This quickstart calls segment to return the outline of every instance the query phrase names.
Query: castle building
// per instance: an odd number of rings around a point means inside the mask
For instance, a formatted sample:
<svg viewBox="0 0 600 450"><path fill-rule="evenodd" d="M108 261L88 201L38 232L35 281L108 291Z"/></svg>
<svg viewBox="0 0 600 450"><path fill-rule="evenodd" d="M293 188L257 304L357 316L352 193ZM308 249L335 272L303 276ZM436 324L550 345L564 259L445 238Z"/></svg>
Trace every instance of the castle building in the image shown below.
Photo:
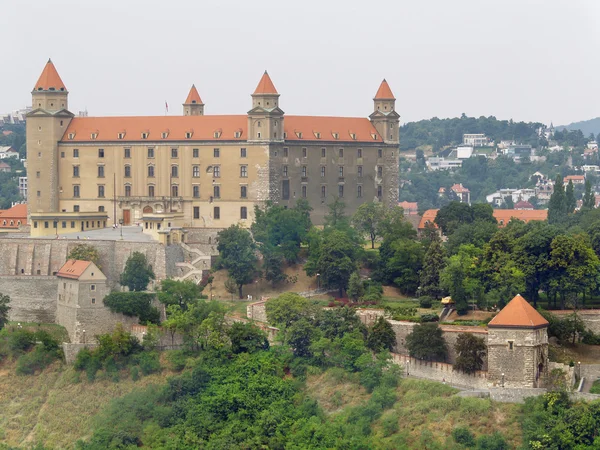
<svg viewBox="0 0 600 450"><path fill-rule="evenodd" d="M380 201L391 207L398 202L399 116L395 108L395 98L387 82L383 80L374 98L374 112L367 118L286 115L280 106L280 96L268 74L264 73L251 97L251 109L244 115L205 115L205 106L196 87L192 86L184 103L182 116L104 117L76 117L68 110L68 91L52 62L48 61L32 93L33 109L27 116L28 171L29 175L28 200L32 236L40 236L67 233L105 227L117 223L130 224L143 222L144 214L166 214L179 218L177 226L196 228L224 228L234 224L249 226L253 219L254 207L269 201L292 208L298 199L306 198L313 209L313 223L320 224L327 212L327 204L337 197L342 198L350 215L363 201Z"/></svg>

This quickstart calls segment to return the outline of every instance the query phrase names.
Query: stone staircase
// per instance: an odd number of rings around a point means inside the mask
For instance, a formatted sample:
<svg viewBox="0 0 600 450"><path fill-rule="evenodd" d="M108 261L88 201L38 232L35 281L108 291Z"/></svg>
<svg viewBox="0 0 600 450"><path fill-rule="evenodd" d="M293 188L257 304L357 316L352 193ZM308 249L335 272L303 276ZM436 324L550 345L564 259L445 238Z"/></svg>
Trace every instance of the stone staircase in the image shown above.
<svg viewBox="0 0 600 450"><path fill-rule="evenodd" d="M180 272L180 276L176 277L175 280L180 281L187 280L191 280L198 284L202 281L204 272L210 270L211 266L211 255L208 255L197 249L191 247L184 243L178 244L183 248L185 252L193 258L190 262L184 262L176 263L176 267L178 267Z"/></svg>

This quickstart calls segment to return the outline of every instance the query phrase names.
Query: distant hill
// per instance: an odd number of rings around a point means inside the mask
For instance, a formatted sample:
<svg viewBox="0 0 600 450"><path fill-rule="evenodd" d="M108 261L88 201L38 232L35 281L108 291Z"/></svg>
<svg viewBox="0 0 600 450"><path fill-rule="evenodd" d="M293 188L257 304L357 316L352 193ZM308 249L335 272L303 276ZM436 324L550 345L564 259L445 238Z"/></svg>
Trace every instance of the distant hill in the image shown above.
<svg viewBox="0 0 600 450"><path fill-rule="evenodd" d="M586 138L592 133L596 136L600 133L600 117L584 121L576 122L566 125L557 126L556 128L559 129L577 130L577 129L581 130L583 134Z"/></svg>

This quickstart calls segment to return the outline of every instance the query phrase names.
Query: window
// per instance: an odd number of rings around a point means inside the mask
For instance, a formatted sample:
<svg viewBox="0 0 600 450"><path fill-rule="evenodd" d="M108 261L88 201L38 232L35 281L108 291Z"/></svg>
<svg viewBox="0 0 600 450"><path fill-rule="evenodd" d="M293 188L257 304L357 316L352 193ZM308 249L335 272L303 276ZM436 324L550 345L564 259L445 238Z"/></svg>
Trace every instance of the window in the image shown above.
<svg viewBox="0 0 600 450"><path fill-rule="evenodd" d="M186 132L185 135L186 139L191 139L193 134L193 132Z"/></svg>
<svg viewBox="0 0 600 450"><path fill-rule="evenodd" d="M178 167L177 165L173 165L172 167L171 165L171 177L176 178L178 177Z"/></svg>
<svg viewBox="0 0 600 450"><path fill-rule="evenodd" d="M73 177L78 178L79 176L79 166L73 166Z"/></svg>
<svg viewBox="0 0 600 450"><path fill-rule="evenodd" d="M218 199L220 198L220 187L219 185L215 185L214 187L213 185L213 198Z"/></svg>
<svg viewBox="0 0 600 450"><path fill-rule="evenodd" d="M176 148L172 148L171 151L171 158L178 158L178 149Z"/></svg>
<svg viewBox="0 0 600 450"><path fill-rule="evenodd" d="M98 212L105 212L105 207L101 205L101 206L98 207Z"/></svg>
<svg viewBox="0 0 600 450"><path fill-rule="evenodd" d="M80 197L80 186L78 185L74 185L73 188L73 197L78 198Z"/></svg>
<svg viewBox="0 0 600 450"><path fill-rule="evenodd" d="M126 197L130 197L131 195L131 185L125 185L125 195Z"/></svg>
<svg viewBox="0 0 600 450"><path fill-rule="evenodd" d="M128 159L131 158L131 149L129 148L125 148L124 151L124 158Z"/></svg>
<svg viewBox="0 0 600 450"><path fill-rule="evenodd" d="M65 158L65 152L61 152L61 158Z"/></svg>
<svg viewBox="0 0 600 450"><path fill-rule="evenodd" d="M382 187L383 186L379 185L377 187L377 195L378 199L381 199L382 197Z"/></svg>
<svg viewBox="0 0 600 450"><path fill-rule="evenodd" d="M257 132L257 138L259 138L260 140L261 136L261 132Z"/></svg>
<svg viewBox="0 0 600 450"><path fill-rule="evenodd" d="M321 177L325 177L326 171L326 170L325 166L321 166L320 169L320 171Z"/></svg>
<svg viewBox="0 0 600 450"><path fill-rule="evenodd" d="M357 188L357 198L362 198L362 185L358 185Z"/></svg>
<svg viewBox="0 0 600 450"><path fill-rule="evenodd" d="M192 175L195 179L196 178L200 177L200 167L198 166L193 166L192 169Z"/></svg>
<svg viewBox="0 0 600 450"><path fill-rule="evenodd" d="M93 283L91 286L90 284L90 289L91 291L95 291L96 289L96 287Z"/></svg>
<svg viewBox="0 0 600 450"><path fill-rule="evenodd" d="M143 139L147 139L149 134L148 132L142 132L141 134L141 138ZM166 138L165 134L167 133L163 133L163 138Z"/></svg>
<svg viewBox="0 0 600 450"><path fill-rule="evenodd" d="M241 207L240 208L240 219L247 219L247 207L243 206Z"/></svg>
<svg viewBox="0 0 600 450"><path fill-rule="evenodd" d="M339 149L339 157L342 158L343 158L344 154L344 149Z"/></svg>
<svg viewBox="0 0 600 450"><path fill-rule="evenodd" d="M362 149L357 149L357 158L362 158Z"/></svg>
<svg viewBox="0 0 600 450"><path fill-rule="evenodd" d="M378 158L382 158L382 149L380 149L382 148L378 149Z"/></svg>
<svg viewBox="0 0 600 450"><path fill-rule="evenodd" d="M193 185L193 197L195 198L199 198L200 196L200 186L198 185Z"/></svg>
<svg viewBox="0 0 600 450"><path fill-rule="evenodd" d="M124 177L126 178L130 178L131 176L131 166L127 165L125 165L124 168Z"/></svg>
<svg viewBox="0 0 600 450"><path fill-rule="evenodd" d="M194 150L193 148L193 158L198 158L199 156L199 149L195 148Z"/></svg>
<svg viewBox="0 0 600 450"><path fill-rule="evenodd" d="M154 148L148 148L147 151L147 157L149 158L153 158L155 157Z"/></svg>
<svg viewBox="0 0 600 450"><path fill-rule="evenodd" d="M154 165L149 165L147 169L147 173L149 178L153 178L155 175L155 169Z"/></svg>
<svg viewBox="0 0 600 450"><path fill-rule="evenodd" d="M94 298L92 298L91 301L92 304L95 304L96 303L96 299Z"/></svg>
<svg viewBox="0 0 600 450"><path fill-rule="evenodd" d="M213 218L216 219L220 219L220 207L214 207L213 210Z"/></svg>
<svg viewBox="0 0 600 450"><path fill-rule="evenodd" d="M324 158L326 157L326 148L321 148L321 157Z"/></svg>
<svg viewBox="0 0 600 450"><path fill-rule="evenodd" d="M98 157L100 158L104 158L104 149L98 149Z"/></svg>
<svg viewBox="0 0 600 450"><path fill-rule="evenodd" d="M302 157L305 158L307 157L307 148L302 148Z"/></svg>
<svg viewBox="0 0 600 450"><path fill-rule="evenodd" d="M514 342L512 341L508 341L508 344L509 350L513 350L514 348Z"/></svg>
<svg viewBox="0 0 600 450"><path fill-rule="evenodd" d="M362 177L363 175L363 167L361 166L357 166L357 173L358 177Z"/></svg>
<svg viewBox="0 0 600 450"><path fill-rule="evenodd" d="M247 165L244 165L240 166L240 177L243 178L247 178L248 174L248 167Z"/></svg>
<svg viewBox="0 0 600 450"><path fill-rule="evenodd" d="M73 208L73 212L79 212L80 210L80 209L79 205L74 205Z"/></svg>
<svg viewBox="0 0 600 450"><path fill-rule="evenodd" d="M246 158L247 156L247 149L245 148L241 148L240 151L240 157L242 158Z"/></svg>
<svg viewBox="0 0 600 450"><path fill-rule="evenodd" d="M36 197L41 197L41 191L37 191L36 195L38 196Z"/></svg>
<svg viewBox="0 0 600 450"><path fill-rule="evenodd" d="M326 186L321 186L321 198L325 198L326 196Z"/></svg>
<svg viewBox="0 0 600 450"><path fill-rule="evenodd" d="M304 184L301 188L301 194L302 198L307 198L307 186L305 185Z"/></svg>
<svg viewBox="0 0 600 450"><path fill-rule="evenodd" d="M382 166L377 166L377 176L381 178L382 176L382 168L383 170Z"/></svg>
<svg viewBox="0 0 600 450"><path fill-rule="evenodd" d="M78 158L79 156L79 149L73 149L73 156L74 158Z"/></svg>
<svg viewBox="0 0 600 450"><path fill-rule="evenodd" d="M289 166L285 165L283 167L283 175L284 177L288 177L288 167Z"/></svg>
<svg viewBox="0 0 600 450"><path fill-rule="evenodd" d="M34 221L34 228L37 228L38 226L38 225L37 221Z"/></svg>
<svg viewBox="0 0 600 450"><path fill-rule="evenodd" d="M307 166L302 166L302 177L307 177Z"/></svg>
<svg viewBox="0 0 600 450"><path fill-rule="evenodd" d="M178 190L178 186L176 185L172 185L171 188L171 196L174 197L178 197L179 193Z"/></svg>
<svg viewBox="0 0 600 450"><path fill-rule="evenodd" d="M213 177L216 178L220 178L220 166L214 166L213 171Z"/></svg>
<svg viewBox="0 0 600 450"><path fill-rule="evenodd" d="M100 198L104 198L105 196L105 189L104 185L99 185L98 188L98 197Z"/></svg>
<svg viewBox="0 0 600 450"><path fill-rule="evenodd" d="M193 218L195 219L199 219L200 217L200 207L196 206L194 207L193 208Z"/></svg>
<svg viewBox="0 0 600 450"><path fill-rule="evenodd" d="M154 197L155 195L155 186L153 185L149 185L148 188L148 196L150 197Z"/></svg>
<svg viewBox="0 0 600 450"><path fill-rule="evenodd" d="M247 198L247 186L240 186L240 197L243 198Z"/></svg>
<svg viewBox="0 0 600 450"><path fill-rule="evenodd" d="M75 228L75 221L71 221L71 227L72 229Z"/></svg>
<svg viewBox="0 0 600 450"><path fill-rule="evenodd" d="M339 170L338 173L339 177L343 177L344 175L344 168L343 166L339 166Z"/></svg>
<svg viewBox="0 0 600 450"><path fill-rule="evenodd" d="M282 199L285 200L289 200L290 196L290 181L288 180L282 180Z"/></svg>
<svg viewBox="0 0 600 450"><path fill-rule="evenodd" d="M98 178L104 178L105 174L105 167L102 165L101 165L97 167L97 174Z"/></svg>
<svg viewBox="0 0 600 450"><path fill-rule="evenodd" d="M215 158L219 158L220 156L220 149L218 148L214 148L213 151L213 157Z"/></svg>
<svg viewBox="0 0 600 450"><path fill-rule="evenodd" d="M283 149L283 155L284 157L288 157L289 153L289 148L285 147Z"/></svg>
<svg viewBox="0 0 600 450"><path fill-rule="evenodd" d="M343 185L339 185L338 188L338 194L341 199L344 195L344 187Z"/></svg>
<svg viewBox="0 0 600 450"><path fill-rule="evenodd" d="M49 223L50 222L46 221L44 223L44 228L49 228Z"/></svg>

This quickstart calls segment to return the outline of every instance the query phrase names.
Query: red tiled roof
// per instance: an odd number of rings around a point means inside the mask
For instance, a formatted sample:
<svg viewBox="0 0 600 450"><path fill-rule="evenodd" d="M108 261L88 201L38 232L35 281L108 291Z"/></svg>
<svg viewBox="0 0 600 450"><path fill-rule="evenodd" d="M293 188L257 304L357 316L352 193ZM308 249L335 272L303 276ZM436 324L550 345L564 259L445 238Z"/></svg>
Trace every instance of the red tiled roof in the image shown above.
<svg viewBox="0 0 600 450"><path fill-rule="evenodd" d="M66 88L57 71L54 65L50 59L49 59L40 76L34 87L34 91L41 90L49 90L66 91Z"/></svg>
<svg viewBox="0 0 600 450"><path fill-rule="evenodd" d="M499 226L502 227L508 224L511 219L517 219L523 221L527 223L531 221L543 221L547 220L548 214L548 210L525 210L505 209L507 210L499 209L494 209L493 214L497 221Z"/></svg>
<svg viewBox="0 0 600 450"><path fill-rule="evenodd" d="M91 263L90 261L86 261L70 259L58 270L57 276L65 278L78 279L85 271L89 267Z"/></svg>
<svg viewBox="0 0 600 450"><path fill-rule="evenodd" d="M6 163L7 162L0 161L0 168L10 168L11 166Z"/></svg>
<svg viewBox="0 0 600 450"><path fill-rule="evenodd" d="M564 182L568 182L569 180L576 181L583 181L585 180L585 176L583 175L569 175L564 177Z"/></svg>
<svg viewBox="0 0 600 450"><path fill-rule="evenodd" d="M436 217L439 210L440 209L432 209L425 211L423 215L419 224L419 229L425 229L429 224L429 226L433 226L434 228L438 228L436 223L435 222Z"/></svg>
<svg viewBox="0 0 600 450"><path fill-rule="evenodd" d="M27 204L18 204L6 210L0 210L0 217L7 218L22 219L24 224L27 217Z"/></svg>
<svg viewBox="0 0 600 450"><path fill-rule="evenodd" d="M195 86L196 85L192 85L188 95L184 104L186 105L193 104L203 104L203 103Z"/></svg>
<svg viewBox="0 0 600 450"><path fill-rule="evenodd" d="M260 94L278 94L278 93L274 85L267 72L265 71L254 92L253 95Z"/></svg>
<svg viewBox="0 0 600 450"><path fill-rule="evenodd" d="M549 325L545 318L533 308L521 295L517 295L489 322L488 327L492 328L497 327L526 328L541 328Z"/></svg>
<svg viewBox="0 0 600 450"><path fill-rule="evenodd" d="M521 200L514 205L514 209L528 209L533 210L534 208L534 207L531 203L527 201Z"/></svg>
<svg viewBox="0 0 600 450"><path fill-rule="evenodd" d="M63 143L93 142L92 133L97 134L95 141L100 142L120 141L118 137L119 133L125 133L123 141L181 141L186 140L197 141L201 140L242 141L247 139L248 115L205 115L201 116L141 116L119 117L77 117L72 119L62 139ZM285 116L284 127L287 141L334 141L347 142L352 141L381 143L382 139L368 118L331 117L315 116ZM186 139L187 132L192 132L191 139ZM142 133L149 133L146 139L142 139ZM216 131L220 131L219 138L215 138ZM235 133L240 131L242 132L237 138ZM69 139L69 134L74 134L73 139ZM166 132L166 138L161 136ZM338 136L336 140L334 133Z"/></svg>
<svg viewBox="0 0 600 450"><path fill-rule="evenodd" d="M414 202L402 201L403 202L399 202L398 205L399 206L405 209L418 209L418 202Z"/></svg>
<svg viewBox="0 0 600 450"><path fill-rule="evenodd" d="M451 190L456 193L468 193L470 192L468 188L465 187L461 184L456 184L451 187Z"/></svg>
<svg viewBox="0 0 600 450"><path fill-rule="evenodd" d="M395 100L395 98L389 86L389 85L385 79L383 79L383 80L374 98L374 99L383 100Z"/></svg>

